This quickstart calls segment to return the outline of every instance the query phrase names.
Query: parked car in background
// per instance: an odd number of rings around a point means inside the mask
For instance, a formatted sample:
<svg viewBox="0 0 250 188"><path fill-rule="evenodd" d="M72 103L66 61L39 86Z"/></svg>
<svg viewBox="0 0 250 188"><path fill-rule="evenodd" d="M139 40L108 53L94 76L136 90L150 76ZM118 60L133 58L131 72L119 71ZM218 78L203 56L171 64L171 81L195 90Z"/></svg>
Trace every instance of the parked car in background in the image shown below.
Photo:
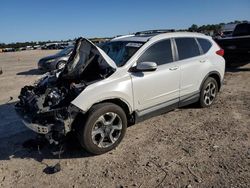
<svg viewBox="0 0 250 188"><path fill-rule="evenodd" d="M2 52L15 52L16 51L15 48L4 48L3 47Z"/></svg>
<svg viewBox="0 0 250 188"><path fill-rule="evenodd" d="M59 49L59 44L57 43L50 43L43 45L41 49L44 50L50 50Z"/></svg>
<svg viewBox="0 0 250 188"><path fill-rule="evenodd" d="M32 47L35 49L41 49L41 45L36 45Z"/></svg>
<svg viewBox="0 0 250 188"><path fill-rule="evenodd" d="M111 150L119 144L125 135L127 126L173 109L193 103L199 103L201 107L209 107L214 103L217 95L221 88L225 69L225 61L223 57L223 51L210 37L197 33L179 32L165 33L154 31L149 34L141 32L135 35L116 38L98 47L88 40L83 38L78 39L72 54L64 69L45 76L34 86L26 86L22 89L19 97L20 101L16 105L17 112L24 118L24 124L34 131L48 139L50 143L57 144L61 143L65 135L70 132L75 132L83 148L94 154L101 154Z"/></svg>
<svg viewBox="0 0 250 188"><path fill-rule="evenodd" d="M42 50L49 50L62 49L66 48L66 47L74 45L74 42L72 41L70 42L64 42L50 43L45 44L42 46L41 47Z"/></svg>
<svg viewBox="0 0 250 188"><path fill-rule="evenodd" d="M225 54L224 56L226 61L226 65L229 66L241 66L246 64L250 62L250 24L249 22L247 23L243 23L236 25L236 26L232 34L232 36L223 38L216 38L215 41L225 50Z"/></svg>
<svg viewBox="0 0 250 188"><path fill-rule="evenodd" d="M26 50L33 50L35 48L31 46L26 46L26 48L25 46Z"/></svg>
<svg viewBox="0 0 250 188"><path fill-rule="evenodd" d="M68 42L64 42L62 43L58 43L58 47L57 45L58 49L63 49L69 46Z"/></svg>
<svg viewBox="0 0 250 188"><path fill-rule="evenodd" d="M38 69L45 71L51 71L57 69L62 69L65 65L69 58L69 57L73 50L74 46L68 46L59 52L54 55L48 56L43 58L39 60L38 65Z"/></svg>
<svg viewBox="0 0 250 188"><path fill-rule="evenodd" d="M237 24L226 24L222 26L221 33L221 37L225 38L226 37L231 37L235 28Z"/></svg>

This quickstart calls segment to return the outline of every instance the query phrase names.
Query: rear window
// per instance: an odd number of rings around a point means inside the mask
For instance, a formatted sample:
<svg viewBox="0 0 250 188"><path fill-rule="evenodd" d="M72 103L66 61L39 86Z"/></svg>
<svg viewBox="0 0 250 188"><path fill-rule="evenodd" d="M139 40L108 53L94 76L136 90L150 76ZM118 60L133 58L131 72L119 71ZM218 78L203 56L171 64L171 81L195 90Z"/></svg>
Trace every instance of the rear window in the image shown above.
<svg viewBox="0 0 250 188"><path fill-rule="evenodd" d="M199 46L194 38L177 38L175 39L176 43L179 57L179 60L181 60L193 57L201 55L200 54Z"/></svg>
<svg viewBox="0 0 250 188"><path fill-rule="evenodd" d="M242 24L238 24L235 29L233 33L233 36L243 36L250 35L250 24L248 23L244 23Z"/></svg>
<svg viewBox="0 0 250 188"><path fill-rule="evenodd" d="M211 47L212 46L211 42L206 39L198 38L197 39L203 51L203 53L207 53Z"/></svg>

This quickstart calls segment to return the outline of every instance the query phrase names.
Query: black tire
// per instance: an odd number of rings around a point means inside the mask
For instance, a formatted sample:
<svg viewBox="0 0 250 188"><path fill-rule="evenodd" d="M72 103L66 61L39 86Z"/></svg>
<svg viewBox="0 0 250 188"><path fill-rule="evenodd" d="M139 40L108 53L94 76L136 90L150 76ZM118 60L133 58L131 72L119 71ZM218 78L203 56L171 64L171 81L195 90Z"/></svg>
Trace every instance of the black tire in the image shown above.
<svg viewBox="0 0 250 188"><path fill-rule="evenodd" d="M64 65L65 67L66 61L59 61L56 66L57 70L58 69L62 66Z"/></svg>
<svg viewBox="0 0 250 188"><path fill-rule="evenodd" d="M117 147L122 140L125 134L127 126L127 118L125 113L121 107L112 103L101 103L92 107L89 111L85 121L80 124L79 123L78 135L78 139L82 147L92 154L97 154L97 155L105 153ZM108 113L115 114L118 119L120 123L120 120L122 124L121 129L117 135L120 135L117 139L112 145L103 147L99 146L99 144L95 143L95 137L92 136L98 123L99 118L103 117L107 114L110 114ZM105 127L105 125L101 125L100 127L99 125L98 131L101 127ZM104 132L107 130L104 128L102 128L105 130L101 133L109 134ZM110 134L106 137L110 138ZM115 131L112 128L113 132ZM111 130L110 128L110 132L112 132ZM104 121L107 122L109 121ZM112 134L112 136L114 138Z"/></svg>
<svg viewBox="0 0 250 188"><path fill-rule="evenodd" d="M199 105L203 108L205 108L211 106L214 102L218 93L218 85L217 81L213 78L212 77L208 77L203 84L201 89L200 96ZM208 93L208 89L209 87L213 88L213 91L212 88L210 92L210 89Z"/></svg>

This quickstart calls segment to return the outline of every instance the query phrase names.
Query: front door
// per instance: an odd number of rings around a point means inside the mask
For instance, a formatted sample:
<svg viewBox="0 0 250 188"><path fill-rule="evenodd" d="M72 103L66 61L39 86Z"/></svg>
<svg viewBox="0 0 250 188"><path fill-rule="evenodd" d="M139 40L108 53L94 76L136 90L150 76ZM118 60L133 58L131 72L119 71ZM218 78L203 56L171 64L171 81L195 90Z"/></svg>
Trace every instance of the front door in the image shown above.
<svg viewBox="0 0 250 188"><path fill-rule="evenodd" d="M180 69L177 65L173 60L173 56L170 38L156 43L147 49L137 61L137 64L141 62L155 62L157 65L157 70L150 72L135 72L131 73L132 82L134 95L134 104L136 110L140 111L151 108L156 108L161 106L165 104L168 105L179 102L179 87L180 73Z"/></svg>

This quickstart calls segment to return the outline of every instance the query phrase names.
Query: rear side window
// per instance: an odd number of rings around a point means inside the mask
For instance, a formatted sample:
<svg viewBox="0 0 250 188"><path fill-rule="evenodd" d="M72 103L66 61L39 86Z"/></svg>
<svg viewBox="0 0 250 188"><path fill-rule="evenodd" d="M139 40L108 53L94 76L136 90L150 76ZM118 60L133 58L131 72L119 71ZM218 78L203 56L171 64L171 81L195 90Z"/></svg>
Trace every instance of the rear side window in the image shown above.
<svg viewBox="0 0 250 188"><path fill-rule="evenodd" d="M164 40L152 45L152 46L147 49L138 60L137 62L139 63L142 62L154 62L158 65L162 65L168 63L173 62L173 58L172 53L171 44L170 40Z"/></svg>
<svg viewBox="0 0 250 188"><path fill-rule="evenodd" d="M179 57L179 60L181 60L193 57L198 56L200 55L200 51L197 43L195 39L193 38L177 38L175 39L176 43Z"/></svg>
<svg viewBox="0 0 250 188"><path fill-rule="evenodd" d="M203 51L203 53L207 53L211 47L212 46L211 41L210 43L207 39L197 38L198 41Z"/></svg>
<svg viewBox="0 0 250 188"><path fill-rule="evenodd" d="M243 36L250 35L250 24L248 23L241 23L243 24L238 24L235 28L234 33L233 31L233 36Z"/></svg>

